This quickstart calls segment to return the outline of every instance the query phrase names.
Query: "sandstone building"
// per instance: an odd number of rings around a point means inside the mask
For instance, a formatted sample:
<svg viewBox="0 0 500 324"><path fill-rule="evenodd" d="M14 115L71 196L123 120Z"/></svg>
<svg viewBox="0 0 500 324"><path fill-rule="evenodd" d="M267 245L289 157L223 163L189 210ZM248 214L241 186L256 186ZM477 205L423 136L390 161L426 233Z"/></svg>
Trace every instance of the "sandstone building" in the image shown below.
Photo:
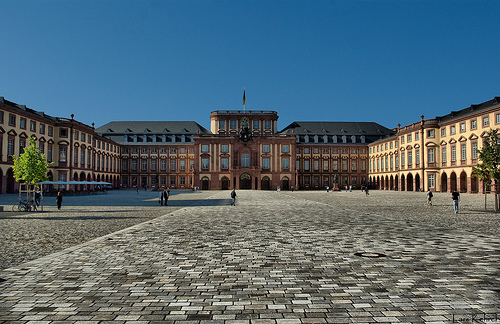
<svg viewBox="0 0 500 324"><path fill-rule="evenodd" d="M49 169L49 180L105 181L112 183L113 187L167 187L179 189L242 189L273 190L341 188L348 186L358 189L364 186L389 190L415 191L430 188L434 191L450 191L456 188L463 192L483 192L483 184L471 176L472 167L478 163L477 150L481 148L483 135L491 128L498 128L500 124L500 97L434 119L424 119L408 125L390 129L373 122L293 122L282 130L277 129L278 114L274 111L217 110L210 113L211 126L209 131L194 121L112 121L98 128L81 123L72 118L54 117L12 102L0 97L0 193L15 192L19 186L13 178L12 156L21 154L30 136L34 136L41 150L54 165ZM82 184L67 190L92 190Z"/></svg>

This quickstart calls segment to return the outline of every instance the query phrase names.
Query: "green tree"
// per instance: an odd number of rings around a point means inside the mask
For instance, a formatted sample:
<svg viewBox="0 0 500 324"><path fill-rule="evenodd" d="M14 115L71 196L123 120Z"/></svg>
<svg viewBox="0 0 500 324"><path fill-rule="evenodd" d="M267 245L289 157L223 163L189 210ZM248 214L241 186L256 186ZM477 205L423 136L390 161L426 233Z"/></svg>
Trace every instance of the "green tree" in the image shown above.
<svg viewBox="0 0 500 324"><path fill-rule="evenodd" d="M497 129L490 129L484 139L482 148L478 150L480 163L478 163L477 167L473 167L473 171L472 176L481 179L487 186L491 185L494 180L495 184L495 211L499 211L498 200L498 186L500 183L500 147ZM486 195L485 197L485 209L486 207Z"/></svg>
<svg viewBox="0 0 500 324"><path fill-rule="evenodd" d="M13 156L14 165L13 168L16 181L28 184L27 201L30 201L30 196L35 184L47 180L47 169L54 163L47 163L45 155L40 152L39 148L36 147L36 140L33 136L28 139L30 144L19 157Z"/></svg>

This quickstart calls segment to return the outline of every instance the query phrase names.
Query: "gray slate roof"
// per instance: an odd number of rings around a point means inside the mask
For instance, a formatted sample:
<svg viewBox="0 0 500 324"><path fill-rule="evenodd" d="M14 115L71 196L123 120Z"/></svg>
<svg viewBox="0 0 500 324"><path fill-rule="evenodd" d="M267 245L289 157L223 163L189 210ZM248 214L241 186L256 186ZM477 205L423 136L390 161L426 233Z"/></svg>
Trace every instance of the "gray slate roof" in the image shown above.
<svg viewBox="0 0 500 324"><path fill-rule="evenodd" d="M336 135L340 136L345 135L383 136L385 136L393 133L393 131L374 122L305 122L297 121L292 123L279 132L282 134L291 134L293 129L295 135Z"/></svg>
<svg viewBox="0 0 500 324"><path fill-rule="evenodd" d="M121 135L128 134L132 135L137 134L152 134L161 135L165 134L194 135L198 132L201 134L211 134L204 127L193 121L112 121L96 129L96 133L103 135Z"/></svg>

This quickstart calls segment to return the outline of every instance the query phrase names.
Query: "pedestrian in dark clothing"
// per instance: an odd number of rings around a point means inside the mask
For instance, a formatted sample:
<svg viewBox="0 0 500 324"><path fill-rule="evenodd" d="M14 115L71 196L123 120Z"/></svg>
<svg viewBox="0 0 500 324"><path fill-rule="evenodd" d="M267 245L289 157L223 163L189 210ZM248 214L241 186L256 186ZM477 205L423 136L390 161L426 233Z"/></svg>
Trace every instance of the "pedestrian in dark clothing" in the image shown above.
<svg viewBox="0 0 500 324"><path fill-rule="evenodd" d="M237 196L234 188L231 193L231 206L235 206L235 200Z"/></svg>
<svg viewBox="0 0 500 324"><path fill-rule="evenodd" d="M62 205L62 199L63 201L62 193L59 191L57 194L56 201L58 210L60 210Z"/></svg>
<svg viewBox="0 0 500 324"><path fill-rule="evenodd" d="M458 214L458 210L460 198L460 196L459 192L455 190L455 191L452 192L452 197L454 210L455 214Z"/></svg>
<svg viewBox="0 0 500 324"><path fill-rule="evenodd" d="M167 188L164 192L163 194L165 202L165 206L169 205L168 204L168 200L170 195L170 190Z"/></svg>

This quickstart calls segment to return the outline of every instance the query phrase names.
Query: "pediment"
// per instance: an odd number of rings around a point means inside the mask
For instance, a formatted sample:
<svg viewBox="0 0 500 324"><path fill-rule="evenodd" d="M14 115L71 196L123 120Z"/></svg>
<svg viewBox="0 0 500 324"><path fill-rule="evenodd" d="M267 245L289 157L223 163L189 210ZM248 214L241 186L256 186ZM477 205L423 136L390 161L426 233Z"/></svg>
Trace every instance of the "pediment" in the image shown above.
<svg viewBox="0 0 500 324"><path fill-rule="evenodd" d="M458 140L459 142L463 142L468 140L467 139L465 136L461 136Z"/></svg>
<svg viewBox="0 0 500 324"><path fill-rule="evenodd" d="M448 144L445 140L442 140L440 143L441 146L444 146Z"/></svg>
<svg viewBox="0 0 500 324"><path fill-rule="evenodd" d="M420 148L420 144L416 144L415 143L414 148L418 149L416 148Z"/></svg>
<svg viewBox="0 0 500 324"><path fill-rule="evenodd" d="M68 141L64 140L60 141L59 140L58 145L69 145L70 143Z"/></svg>
<svg viewBox="0 0 500 324"><path fill-rule="evenodd" d="M433 142L429 142L424 145L427 147L436 147L437 145L437 144Z"/></svg>
<svg viewBox="0 0 500 324"><path fill-rule="evenodd" d="M8 135L17 136L17 132L16 134L15 130L11 129L10 131L9 129Z"/></svg>
<svg viewBox="0 0 500 324"><path fill-rule="evenodd" d="M46 140L43 136L41 137L40 137L39 141L43 143L47 142L46 141Z"/></svg>
<svg viewBox="0 0 500 324"><path fill-rule="evenodd" d="M19 134L19 137L22 138L28 138L29 136L24 132L23 132Z"/></svg>
<svg viewBox="0 0 500 324"><path fill-rule="evenodd" d="M0 132L1 134L5 133L5 129L4 131L3 127L0 126Z"/></svg>
<svg viewBox="0 0 500 324"><path fill-rule="evenodd" d="M474 140L478 139L478 136L474 134L473 134L469 136L469 140Z"/></svg>
<svg viewBox="0 0 500 324"><path fill-rule="evenodd" d="M451 144L455 144L457 141L453 138L451 138L448 143Z"/></svg>
<svg viewBox="0 0 500 324"><path fill-rule="evenodd" d="M54 144L54 143L53 139L48 139L50 140L46 143L50 144Z"/></svg>

